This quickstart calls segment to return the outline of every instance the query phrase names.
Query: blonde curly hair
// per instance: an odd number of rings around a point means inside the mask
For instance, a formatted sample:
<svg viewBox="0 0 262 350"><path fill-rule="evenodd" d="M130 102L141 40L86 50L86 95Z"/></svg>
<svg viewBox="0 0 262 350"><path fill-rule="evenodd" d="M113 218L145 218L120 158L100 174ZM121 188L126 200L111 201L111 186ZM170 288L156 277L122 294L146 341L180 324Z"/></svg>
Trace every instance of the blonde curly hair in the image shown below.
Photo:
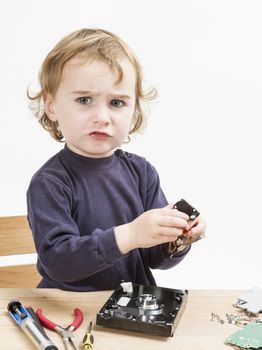
<svg viewBox="0 0 262 350"><path fill-rule="evenodd" d="M118 62L119 58L126 57L130 61L134 68L136 73L136 97L135 110L129 135L141 130L145 120L145 112L142 107L143 102L147 102L156 98L157 92L155 88L152 88L147 92L143 90L142 83L143 78L141 66L136 56L124 41L114 34L106 30L100 29L89 29L85 28L73 32L62 39L49 53L46 57L42 65L39 75L40 91L32 97L27 90L27 96L31 101L30 106L42 127L50 133L52 137L58 141L63 141L64 136L59 128L57 121L51 121L48 117L45 111L44 104L45 99L48 93L55 96L60 83L64 65L71 59L77 55L89 62L96 60L107 64L118 76L118 82L120 82L123 76L123 72Z"/></svg>

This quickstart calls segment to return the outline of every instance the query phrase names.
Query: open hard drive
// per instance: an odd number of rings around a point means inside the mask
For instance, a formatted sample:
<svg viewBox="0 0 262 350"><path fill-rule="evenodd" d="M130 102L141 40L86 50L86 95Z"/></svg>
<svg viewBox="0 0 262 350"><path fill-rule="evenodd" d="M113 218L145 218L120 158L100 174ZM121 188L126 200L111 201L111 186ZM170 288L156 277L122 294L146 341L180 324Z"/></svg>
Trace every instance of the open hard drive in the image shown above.
<svg viewBox="0 0 262 350"><path fill-rule="evenodd" d="M186 303L188 292L187 290L181 290L171 289L153 286L146 286L128 282L130 283L123 283L120 287L116 289L101 309L97 315L96 324L107 327L125 330L128 330L162 336L173 336L174 330L179 321Z"/></svg>

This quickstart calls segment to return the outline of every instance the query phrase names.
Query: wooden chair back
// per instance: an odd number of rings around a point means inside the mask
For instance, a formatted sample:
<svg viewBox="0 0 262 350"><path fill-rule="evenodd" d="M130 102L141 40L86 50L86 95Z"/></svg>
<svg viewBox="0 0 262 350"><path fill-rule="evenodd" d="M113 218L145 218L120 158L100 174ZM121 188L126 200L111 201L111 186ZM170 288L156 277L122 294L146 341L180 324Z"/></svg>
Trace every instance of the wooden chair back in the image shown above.
<svg viewBox="0 0 262 350"><path fill-rule="evenodd" d="M31 231L27 220L26 216L11 216L7 217L0 217L0 257L9 256L13 256L13 258L9 257L15 262L17 259L17 255L24 254L29 254L36 253ZM41 278L34 263L13 265L13 263L8 266L0 266L0 288L35 288L39 282Z"/></svg>

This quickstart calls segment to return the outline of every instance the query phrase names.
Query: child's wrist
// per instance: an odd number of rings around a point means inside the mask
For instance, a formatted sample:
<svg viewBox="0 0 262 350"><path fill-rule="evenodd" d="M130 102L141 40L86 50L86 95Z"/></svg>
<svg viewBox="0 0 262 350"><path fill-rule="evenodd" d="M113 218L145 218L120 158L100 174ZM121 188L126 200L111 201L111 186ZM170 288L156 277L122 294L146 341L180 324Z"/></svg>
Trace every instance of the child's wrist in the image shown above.
<svg viewBox="0 0 262 350"><path fill-rule="evenodd" d="M121 253L126 254L130 251L136 248L130 226L130 224L125 224L115 227L115 236L118 247L121 252Z"/></svg>

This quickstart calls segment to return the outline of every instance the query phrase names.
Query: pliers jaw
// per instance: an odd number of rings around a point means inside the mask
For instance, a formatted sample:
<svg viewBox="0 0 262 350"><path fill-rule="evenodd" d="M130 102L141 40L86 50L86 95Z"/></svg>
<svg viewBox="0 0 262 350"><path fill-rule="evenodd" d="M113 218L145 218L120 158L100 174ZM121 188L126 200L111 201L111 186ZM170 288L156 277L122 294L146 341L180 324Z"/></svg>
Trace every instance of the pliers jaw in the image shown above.
<svg viewBox="0 0 262 350"><path fill-rule="evenodd" d="M70 342L71 344L75 350L77 350L78 349L74 339L75 339L74 335L72 332L72 328L75 328L71 326L67 327L69 328L64 328L60 326L57 326L56 328L56 332L60 334L62 336L65 346L66 350L70 350Z"/></svg>

